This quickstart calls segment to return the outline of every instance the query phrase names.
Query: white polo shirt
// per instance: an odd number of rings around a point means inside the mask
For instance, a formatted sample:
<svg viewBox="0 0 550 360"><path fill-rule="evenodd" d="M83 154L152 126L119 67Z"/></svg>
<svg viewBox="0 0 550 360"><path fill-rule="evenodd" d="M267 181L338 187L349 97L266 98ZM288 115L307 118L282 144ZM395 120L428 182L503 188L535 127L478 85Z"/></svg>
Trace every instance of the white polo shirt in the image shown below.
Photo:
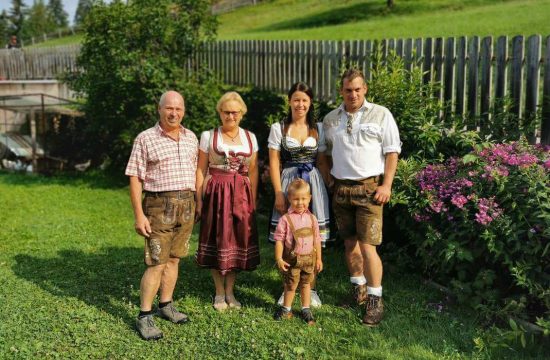
<svg viewBox="0 0 550 360"><path fill-rule="evenodd" d="M333 157L331 173L336 179L359 180L384 173L385 153L401 153L401 143L397 125L390 111L387 108L365 101L362 106L353 116L351 135L347 130L347 114L343 104L325 117L323 122L327 147L326 154Z"/></svg>

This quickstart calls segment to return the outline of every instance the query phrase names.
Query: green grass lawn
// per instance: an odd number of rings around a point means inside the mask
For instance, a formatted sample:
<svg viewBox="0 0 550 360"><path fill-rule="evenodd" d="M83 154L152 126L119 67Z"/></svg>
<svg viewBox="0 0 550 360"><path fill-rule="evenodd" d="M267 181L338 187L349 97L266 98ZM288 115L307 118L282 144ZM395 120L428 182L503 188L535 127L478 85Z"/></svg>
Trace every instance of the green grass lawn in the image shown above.
<svg viewBox="0 0 550 360"><path fill-rule="evenodd" d="M343 1L321 0L278 0L265 2L255 6L244 7L232 12L220 16L219 39L226 39L336 40L361 39L404 38L473 35L513 35L550 34L550 22L547 17L550 12L550 0L396 0L394 9L387 11L384 0L353 0Z"/></svg>
<svg viewBox="0 0 550 360"><path fill-rule="evenodd" d="M60 46L78 44L83 40L83 34L77 34L58 38L54 38L47 41L38 43L31 45L25 44L25 47L30 48L39 48L55 46Z"/></svg>
<svg viewBox="0 0 550 360"><path fill-rule="evenodd" d="M138 310L140 278L144 269L142 262L142 239L133 232L133 219L127 189L96 177L74 178L50 178L0 172L0 358L122 358L127 359L194 358L206 359L227 358L257 359L261 358L394 359L541 358L548 349L538 348L477 352L473 339L486 339L488 330L481 326L473 313L463 308L444 304L441 312L433 305L443 300L442 294L424 284L420 277L390 263L386 264L384 285L387 315L385 321L377 328L367 328L360 325L360 309L344 309L334 305L347 293L348 281L341 248L331 248L324 252L325 270L319 277L319 290L325 305L315 312L318 324L309 328L297 318L280 323L273 321L274 300L281 292L281 282L273 265L271 246L262 241L262 264L256 272L239 274L236 293L244 306L242 310L218 314L211 307L213 288L208 271L199 269L191 256L184 258L174 299L177 307L190 314L191 322L185 325L176 325L157 320L166 337L159 342L145 342L139 338L133 327ZM260 214L260 233L265 234L266 218ZM196 230L192 240L193 252L197 245Z"/></svg>

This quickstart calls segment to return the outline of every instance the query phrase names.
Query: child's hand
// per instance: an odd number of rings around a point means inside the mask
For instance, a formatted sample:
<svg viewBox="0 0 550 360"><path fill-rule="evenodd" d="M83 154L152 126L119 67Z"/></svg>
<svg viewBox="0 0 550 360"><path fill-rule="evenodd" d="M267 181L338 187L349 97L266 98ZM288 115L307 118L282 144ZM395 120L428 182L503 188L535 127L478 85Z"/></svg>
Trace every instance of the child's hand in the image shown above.
<svg viewBox="0 0 550 360"><path fill-rule="evenodd" d="M279 259L275 262L277 262L277 266L279 270L284 271L286 272L288 269L290 265L282 259Z"/></svg>
<svg viewBox="0 0 550 360"><path fill-rule="evenodd" d="M315 272L318 273L320 273L323 269L323 265L322 260L318 259L316 262L315 268Z"/></svg>

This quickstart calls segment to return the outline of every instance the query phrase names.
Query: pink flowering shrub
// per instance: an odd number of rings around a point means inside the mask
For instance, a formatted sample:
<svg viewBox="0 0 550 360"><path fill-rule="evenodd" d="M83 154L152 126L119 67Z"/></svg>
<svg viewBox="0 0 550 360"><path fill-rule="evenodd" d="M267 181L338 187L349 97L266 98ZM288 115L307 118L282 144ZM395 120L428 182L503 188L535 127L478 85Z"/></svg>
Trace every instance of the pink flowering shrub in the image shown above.
<svg viewBox="0 0 550 360"><path fill-rule="evenodd" d="M549 315L550 309L550 146L531 146L521 141L501 144L485 145L461 158L451 158L444 162L424 165L410 159L401 161L395 186L397 202L406 205L407 217L402 214L397 220L399 227L408 235L409 245L415 248L416 260L424 266L425 271L438 281L454 289L457 295L472 304L487 307L495 306L506 311Z"/></svg>

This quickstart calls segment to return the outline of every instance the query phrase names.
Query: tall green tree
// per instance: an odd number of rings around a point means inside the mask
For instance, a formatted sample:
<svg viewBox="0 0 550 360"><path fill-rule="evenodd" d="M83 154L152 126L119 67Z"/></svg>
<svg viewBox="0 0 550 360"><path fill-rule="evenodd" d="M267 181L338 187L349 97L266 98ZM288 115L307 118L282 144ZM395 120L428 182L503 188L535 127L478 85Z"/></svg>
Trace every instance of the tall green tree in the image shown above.
<svg viewBox="0 0 550 360"><path fill-rule="evenodd" d="M61 0L49 0L47 7L51 17L53 20L57 28L66 28L68 25L68 13L64 10L63 5Z"/></svg>
<svg viewBox="0 0 550 360"><path fill-rule="evenodd" d="M74 24L78 26L82 24L87 15L90 11L92 8L93 4L93 0L79 0L78 3L74 18Z"/></svg>
<svg viewBox="0 0 550 360"><path fill-rule="evenodd" d="M25 21L25 14L27 10L27 6L23 0L12 0L12 6L9 11L9 14L8 18L10 22L10 30L11 34L15 35L20 36L23 29L23 25Z"/></svg>
<svg viewBox="0 0 550 360"><path fill-rule="evenodd" d="M169 89L180 91L186 98L186 113L183 124L197 133L213 126L219 121L215 111L216 102L220 94L220 85L198 64L194 64L191 71L186 65L208 40L213 40L217 24L210 12L210 0L131 0L126 4L119 2L95 5L83 25L84 37L78 61L81 71L69 80L72 88L86 100L83 109L86 115L82 128L90 140L82 146L95 163L108 159L115 169L121 170L127 161L134 137L141 131L153 125L158 117L157 106L160 94Z"/></svg>
<svg viewBox="0 0 550 360"><path fill-rule="evenodd" d="M8 40L9 32L9 24L8 15L7 13L4 9L0 15L0 46L4 47L4 42L5 44Z"/></svg>
<svg viewBox="0 0 550 360"><path fill-rule="evenodd" d="M24 26L24 32L25 36L34 37L53 32L56 28L54 21L49 12L43 0L35 0L28 13L28 16Z"/></svg>

